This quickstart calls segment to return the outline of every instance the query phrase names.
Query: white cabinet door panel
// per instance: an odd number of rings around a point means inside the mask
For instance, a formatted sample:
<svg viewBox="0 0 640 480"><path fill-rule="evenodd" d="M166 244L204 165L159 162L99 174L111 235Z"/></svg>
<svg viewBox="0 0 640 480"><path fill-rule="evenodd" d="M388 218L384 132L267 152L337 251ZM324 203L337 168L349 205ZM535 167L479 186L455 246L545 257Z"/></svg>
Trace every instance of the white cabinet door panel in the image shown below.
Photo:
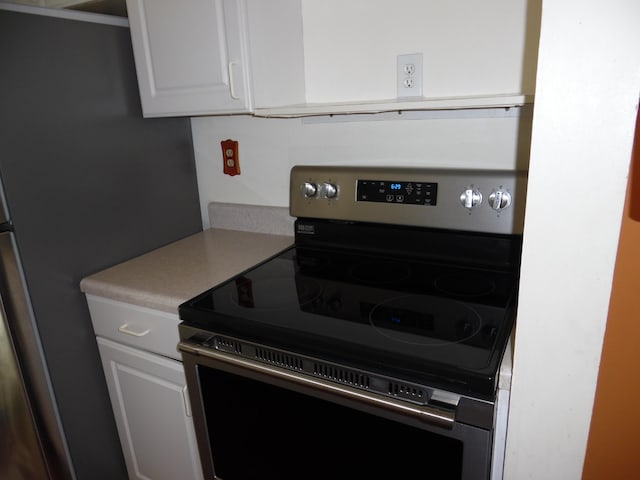
<svg viewBox="0 0 640 480"><path fill-rule="evenodd" d="M107 383L130 479L141 480L201 480L202 476L194 431L189 409L183 368L181 363L164 357L135 349L98 337L97 339Z"/></svg>
<svg viewBox="0 0 640 480"><path fill-rule="evenodd" d="M251 108L246 41L246 14L244 0L190 0L178 2L174 0L127 0L127 5L136 66L144 116L169 116L220 113L249 112Z"/></svg>

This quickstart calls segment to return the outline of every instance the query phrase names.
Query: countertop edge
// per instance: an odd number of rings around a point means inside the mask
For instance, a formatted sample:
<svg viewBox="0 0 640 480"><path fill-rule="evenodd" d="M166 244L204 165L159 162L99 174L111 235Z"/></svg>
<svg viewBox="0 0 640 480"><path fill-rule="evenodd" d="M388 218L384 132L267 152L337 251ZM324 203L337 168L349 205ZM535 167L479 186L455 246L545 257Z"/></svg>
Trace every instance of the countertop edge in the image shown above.
<svg viewBox="0 0 640 480"><path fill-rule="evenodd" d="M179 305L199 294L217 285L263 261L276 255L292 246L294 242L294 236L216 228L208 229L85 277L80 282L80 290L87 295L91 295L177 315Z"/></svg>

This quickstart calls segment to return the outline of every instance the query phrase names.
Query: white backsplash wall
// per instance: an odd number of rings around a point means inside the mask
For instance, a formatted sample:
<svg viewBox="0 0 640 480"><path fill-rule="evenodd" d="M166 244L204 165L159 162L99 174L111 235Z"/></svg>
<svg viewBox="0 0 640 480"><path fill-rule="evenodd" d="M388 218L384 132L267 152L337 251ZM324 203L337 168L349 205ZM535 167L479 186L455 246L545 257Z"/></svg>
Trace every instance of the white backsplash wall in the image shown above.
<svg viewBox="0 0 640 480"><path fill-rule="evenodd" d="M461 111L389 113L374 115L361 115L283 119L275 118L259 118L246 115L191 118L202 215L204 229L209 227L208 205L212 202L265 206L288 207L289 176L290 168L296 164L398 166L495 169L527 169L531 122L531 110L512 109L508 111L502 109ZM223 163L220 142L227 138L239 141L239 160L242 174L233 176L223 174Z"/></svg>

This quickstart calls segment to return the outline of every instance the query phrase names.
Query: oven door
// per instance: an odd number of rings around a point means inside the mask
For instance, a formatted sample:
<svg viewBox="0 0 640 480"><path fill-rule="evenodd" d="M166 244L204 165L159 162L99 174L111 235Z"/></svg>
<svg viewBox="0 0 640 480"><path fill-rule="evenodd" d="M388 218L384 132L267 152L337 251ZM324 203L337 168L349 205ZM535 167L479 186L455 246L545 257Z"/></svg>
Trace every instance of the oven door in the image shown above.
<svg viewBox="0 0 640 480"><path fill-rule="evenodd" d="M205 348L183 341L179 345L182 354L200 455L205 479L238 480L266 479L295 480L374 478L396 478L476 480L489 478L492 436L491 431L457 422L453 411L437 410L390 399L363 391Z"/></svg>

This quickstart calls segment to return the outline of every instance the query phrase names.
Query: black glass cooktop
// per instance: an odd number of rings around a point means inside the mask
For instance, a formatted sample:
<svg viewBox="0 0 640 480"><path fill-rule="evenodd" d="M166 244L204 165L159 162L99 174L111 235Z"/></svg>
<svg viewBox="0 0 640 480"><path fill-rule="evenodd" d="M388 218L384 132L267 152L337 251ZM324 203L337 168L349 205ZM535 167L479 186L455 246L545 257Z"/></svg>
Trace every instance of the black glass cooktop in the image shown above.
<svg viewBox="0 0 640 480"><path fill-rule="evenodd" d="M301 354L474 396L492 398L495 392L497 371L512 327L517 278L516 273L507 269L475 268L401 257L324 248L293 247L279 255L181 305L180 314L184 324L222 335L228 335Z"/></svg>

